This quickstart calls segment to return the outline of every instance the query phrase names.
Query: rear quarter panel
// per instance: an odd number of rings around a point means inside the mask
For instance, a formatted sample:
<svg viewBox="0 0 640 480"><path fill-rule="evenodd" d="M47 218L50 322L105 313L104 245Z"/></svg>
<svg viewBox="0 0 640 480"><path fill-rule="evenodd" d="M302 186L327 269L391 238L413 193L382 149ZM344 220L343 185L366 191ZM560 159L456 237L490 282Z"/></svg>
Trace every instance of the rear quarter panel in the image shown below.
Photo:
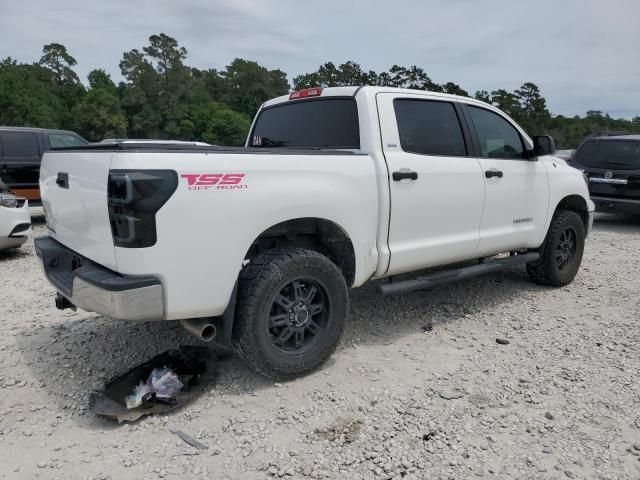
<svg viewBox="0 0 640 480"><path fill-rule="evenodd" d="M177 171L180 178L178 189L157 214L157 243L152 247L141 249L115 248L117 268L120 273L157 275L161 280L165 291L165 310L167 319L192 318L222 314L228 303L244 258L253 241L263 232L272 226L290 219L313 217L329 220L341 227L351 239L356 253L356 286L365 282L375 270L377 262L376 240L378 213L377 185L373 160L366 155L210 154L200 152L142 153L123 152L114 154L111 169L172 169ZM242 174L242 182L234 188L223 188L219 185L203 186L189 185L189 175Z"/></svg>

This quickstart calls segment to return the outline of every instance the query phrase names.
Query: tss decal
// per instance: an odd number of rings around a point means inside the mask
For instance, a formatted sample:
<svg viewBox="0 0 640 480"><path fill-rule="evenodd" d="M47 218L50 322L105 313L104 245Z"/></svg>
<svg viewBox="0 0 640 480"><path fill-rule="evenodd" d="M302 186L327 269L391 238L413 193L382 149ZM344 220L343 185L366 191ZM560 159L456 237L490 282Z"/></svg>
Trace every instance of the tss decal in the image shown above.
<svg viewBox="0 0 640 480"><path fill-rule="evenodd" d="M242 183L245 176L244 172L239 174L181 174L181 178L186 179L189 190L207 190L213 188L218 190L241 189L248 189L247 185Z"/></svg>

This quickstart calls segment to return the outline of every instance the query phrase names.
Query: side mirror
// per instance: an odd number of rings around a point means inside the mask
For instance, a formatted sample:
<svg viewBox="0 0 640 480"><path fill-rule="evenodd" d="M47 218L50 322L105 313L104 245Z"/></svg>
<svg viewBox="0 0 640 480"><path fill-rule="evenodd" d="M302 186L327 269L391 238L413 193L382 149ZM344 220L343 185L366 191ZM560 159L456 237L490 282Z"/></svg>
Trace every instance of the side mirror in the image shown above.
<svg viewBox="0 0 640 480"><path fill-rule="evenodd" d="M553 154L555 151L555 145L554 141L552 137L547 135L537 136L533 137L534 148L533 151L533 156L536 157Z"/></svg>

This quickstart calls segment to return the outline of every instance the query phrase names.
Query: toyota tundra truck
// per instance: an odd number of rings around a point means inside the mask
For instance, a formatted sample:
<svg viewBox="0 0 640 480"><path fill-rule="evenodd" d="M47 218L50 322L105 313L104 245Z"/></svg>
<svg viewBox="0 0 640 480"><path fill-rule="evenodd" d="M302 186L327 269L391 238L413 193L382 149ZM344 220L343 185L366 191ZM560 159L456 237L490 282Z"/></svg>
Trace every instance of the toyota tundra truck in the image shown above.
<svg viewBox="0 0 640 480"><path fill-rule="evenodd" d="M530 138L511 118L492 106L470 98L430 92L376 87L340 87L304 89L266 102L257 113L244 148L126 142L59 149L45 153L39 180L49 235L35 241L47 277L57 291L58 308L79 308L113 318L134 321L178 321L201 339L235 351L255 370L271 378L290 378L307 373L322 364L335 350L348 313L349 290L377 278L381 294L424 290L440 284L523 264L534 283L558 287L569 284L578 272L594 209L583 174L553 156L553 140L546 136Z"/></svg>

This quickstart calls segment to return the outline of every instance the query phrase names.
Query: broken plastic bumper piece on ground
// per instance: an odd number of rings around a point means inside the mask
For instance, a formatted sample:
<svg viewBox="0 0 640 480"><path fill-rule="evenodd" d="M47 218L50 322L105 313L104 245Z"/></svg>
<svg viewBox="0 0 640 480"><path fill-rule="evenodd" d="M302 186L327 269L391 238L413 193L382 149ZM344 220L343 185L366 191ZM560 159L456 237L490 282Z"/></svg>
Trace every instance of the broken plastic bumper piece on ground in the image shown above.
<svg viewBox="0 0 640 480"><path fill-rule="evenodd" d="M134 421L146 415L166 413L193 400L202 390L193 388L204 380L203 375L207 369L207 363L213 363L215 356L210 349L202 347L183 346L178 350L171 350L157 356L108 383L103 390L92 393L90 400L90 408L95 414L116 420L120 423L127 421Z"/></svg>
<svg viewBox="0 0 640 480"><path fill-rule="evenodd" d="M126 398L125 402L127 409L131 409L136 408L149 401L155 398L158 402L175 403L177 395L184 385L180 380L175 372L168 368L155 368L151 373L146 382L142 382L134 388L133 393Z"/></svg>

